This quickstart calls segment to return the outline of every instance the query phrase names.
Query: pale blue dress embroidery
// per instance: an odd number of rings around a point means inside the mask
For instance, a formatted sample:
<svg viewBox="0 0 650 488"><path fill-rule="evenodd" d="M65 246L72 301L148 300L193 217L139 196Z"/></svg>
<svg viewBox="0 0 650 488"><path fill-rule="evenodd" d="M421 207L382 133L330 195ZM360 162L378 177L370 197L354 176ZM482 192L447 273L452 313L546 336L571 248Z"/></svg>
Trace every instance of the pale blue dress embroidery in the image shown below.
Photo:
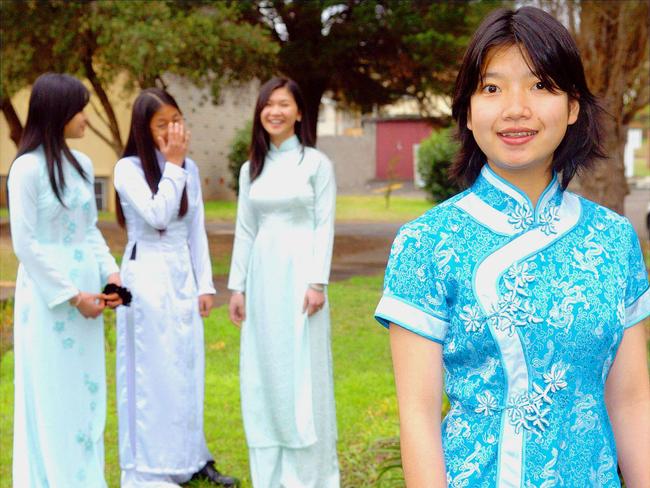
<svg viewBox="0 0 650 488"><path fill-rule="evenodd" d="M66 187L63 193L64 208L51 190L43 150L37 149L18 158L11 167L8 184L12 238L15 252L20 262L16 283L14 330L15 386L13 486L23 488L60 487L105 488L103 434L106 412L106 399L103 318L85 319L67 301L80 290L99 293L109 274L119 271L96 225L97 214L93 186L93 165L86 156L78 152L72 152L89 176L86 182L66 160L63 164Z"/></svg>
<svg viewBox="0 0 650 488"><path fill-rule="evenodd" d="M330 488L339 487L339 475L336 451L336 425L330 343L329 305L310 317L301 310L308 283L328 283L333 240L336 189L332 165L325 155L312 148L301 146L295 135L279 147L271 146L261 174L251 185L248 162L241 169L236 233L228 289L246 291L246 317L241 334L240 374L243 418L249 452L252 480L256 488L287 486Z"/></svg>
<svg viewBox="0 0 650 488"><path fill-rule="evenodd" d="M526 487L575 486L619 487L615 444L604 401L604 384L624 331L650 315L650 293L639 242L630 223L618 214L561 189L556 178L547 187L534 210L528 197L493 173L486 164L473 186L404 226L395 239L386 273L384 293L375 316L385 326L392 322L442 345L446 388L451 408L441 427L449 487Z"/></svg>

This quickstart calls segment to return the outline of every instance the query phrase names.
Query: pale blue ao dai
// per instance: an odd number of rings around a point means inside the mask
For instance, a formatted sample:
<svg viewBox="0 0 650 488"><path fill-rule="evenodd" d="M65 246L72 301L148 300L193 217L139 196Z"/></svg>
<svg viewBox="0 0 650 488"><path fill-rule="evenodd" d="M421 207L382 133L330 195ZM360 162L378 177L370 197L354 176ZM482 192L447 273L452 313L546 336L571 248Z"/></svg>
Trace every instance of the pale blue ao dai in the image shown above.
<svg viewBox="0 0 650 488"><path fill-rule="evenodd" d="M86 319L67 301L81 291L99 293L109 274L117 272L118 268L96 225L97 214L93 185L94 172L91 161L83 153L72 152L89 177L85 181L64 157L63 164L65 187L62 194L65 207L57 199L50 185L44 153L40 148L16 159L11 168L8 182L11 230L14 250L20 262L16 281L14 322L15 389L13 470L13 486L23 488L105 488L103 434L106 415L106 395L103 318Z"/></svg>
<svg viewBox="0 0 650 488"><path fill-rule="evenodd" d="M309 318L303 310L303 301L309 283L328 283L333 241L336 188L332 165L325 155L314 149L300 145L298 138L293 136L278 147L271 145L261 175L251 183L248 162L242 166L234 248L228 287L232 290L245 291L246 319L242 326L240 366L242 409L253 483L256 488L275 488L282 486L309 488L329 488L340 486L336 449L336 425L330 342L330 321L328 304Z"/></svg>

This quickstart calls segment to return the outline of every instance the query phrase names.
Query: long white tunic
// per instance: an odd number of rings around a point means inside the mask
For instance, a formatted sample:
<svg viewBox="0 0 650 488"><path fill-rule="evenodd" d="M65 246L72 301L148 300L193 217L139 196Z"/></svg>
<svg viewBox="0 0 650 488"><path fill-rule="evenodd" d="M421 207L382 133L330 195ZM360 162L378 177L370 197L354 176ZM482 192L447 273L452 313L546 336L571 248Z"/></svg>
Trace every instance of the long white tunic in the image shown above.
<svg viewBox="0 0 650 488"><path fill-rule="evenodd" d="M296 449L321 444L329 452L319 454L330 459L336 469L336 426L330 342L329 308L327 302L323 309L310 317L302 310L304 297L309 283L328 283L333 241L336 186L331 163L324 154L312 148L302 147L295 136L282 143L281 148L271 147L261 174L251 185L248 162L242 167L234 248L228 288L246 292L246 319L242 327L240 369L243 420L249 448L283 447Z"/></svg>
<svg viewBox="0 0 650 488"><path fill-rule="evenodd" d="M162 174L157 193L153 196L145 180L139 158L130 157L119 160L115 166L114 183L120 198L127 226L128 239L121 267L122 283L132 291L133 299L131 306L117 308L117 375L120 463L123 470L135 470L139 472L183 475L195 473L211 458L206 445L203 429L204 360L203 324L198 307L198 295L215 293L212 281L208 246L204 223L204 213L198 169L194 162L187 159L185 169L164 161L158 152ZM187 184L189 210L183 218L178 217L182 191Z"/></svg>
<svg viewBox="0 0 650 488"><path fill-rule="evenodd" d="M63 196L65 207L57 200L51 188L43 152L39 149L18 158L11 167L8 183L11 227L14 250L20 262L16 283L14 328L15 384L13 486L24 488L38 487L95 488L104 487L103 434L106 410L103 318L86 319L67 301L80 290L98 294L109 274L119 271L96 225L97 216L93 186L93 165L84 154L72 151L90 178L86 182L66 160L63 164L66 187Z"/></svg>

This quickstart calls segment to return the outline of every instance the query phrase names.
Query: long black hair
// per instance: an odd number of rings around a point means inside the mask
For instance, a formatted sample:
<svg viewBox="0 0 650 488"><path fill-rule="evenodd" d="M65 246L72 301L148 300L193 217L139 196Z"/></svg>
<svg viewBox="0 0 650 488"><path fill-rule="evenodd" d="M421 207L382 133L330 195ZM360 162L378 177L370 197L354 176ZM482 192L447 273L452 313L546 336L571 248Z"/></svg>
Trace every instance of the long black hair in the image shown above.
<svg viewBox="0 0 650 488"><path fill-rule="evenodd" d="M482 22L469 44L456 80L452 108L452 116L458 125L458 138L461 144L461 148L450 170L450 177L463 186L470 186L478 175L486 159L467 126L471 98L482 81L490 50L515 45L520 49L532 72L552 91L562 91L568 94L569 99L580 103L577 121L568 127L565 136L554 152L552 166L555 171L561 173L561 184L564 189L576 173L589 167L596 159L605 158L602 142L602 118L604 111L588 88L581 59L575 42L565 27L553 17L540 9L532 7L524 7L517 10L497 9Z"/></svg>
<svg viewBox="0 0 650 488"><path fill-rule="evenodd" d="M164 105L170 105L181 111L175 99L167 92L159 88L149 88L142 91L135 100L132 111L131 125L127 142L122 157L137 156L140 160L146 181L153 194L157 193L160 180L162 176L156 155L156 146L150 128L150 122L156 112ZM188 206L187 187L184 187L182 195L178 216L182 217L188 212ZM116 191L116 215L119 225L125 228L125 220L119 196Z"/></svg>
<svg viewBox="0 0 650 488"><path fill-rule="evenodd" d="M46 161L49 179L53 192L56 197L63 206L62 194L65 188L65 182L63 168L63 156L85 180L89 181L88 175L74 156L67 144L64 137L64 129L67 123L77 114L82 111L89 101L89 93L85 86L76 78L67 74L53 73L47 73L38 77L33 86L30 97L27 120L19 145L16 157L17 158L42 146Z"/></svg>
<svg viewBox="0 0 650 488"><path fill-rule="evenodd" d="M276 89L283 88L287 88L292 95L296 103L301 116L301 120L295 122L294 129L296 135L303 146L314 147L315 141L314 135L311 131L303 95L297 83L290 78L274 77L262 85L256 104L254 114L252 132L252 138L249 155L250 167L250 177L251 181L257 178L262 172L266 155L269 149L270 141L269 135L263 127L261 121L261 112L267 104L272 94Z"/></svg>

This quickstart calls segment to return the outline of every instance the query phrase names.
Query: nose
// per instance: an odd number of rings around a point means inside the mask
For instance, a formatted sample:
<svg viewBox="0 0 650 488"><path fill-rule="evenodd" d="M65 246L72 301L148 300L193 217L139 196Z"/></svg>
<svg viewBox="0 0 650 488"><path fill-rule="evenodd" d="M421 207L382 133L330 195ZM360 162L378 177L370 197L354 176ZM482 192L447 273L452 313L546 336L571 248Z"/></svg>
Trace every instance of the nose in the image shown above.
<svg viewBox="0 0 650 488"><path fill-rule="evenodd" d="M507 96L503 97L504 103L502 114L502 117L507 120L516 120L529 118L532 114L528 97L526 91L519 89L508 91Z"/></svg>

